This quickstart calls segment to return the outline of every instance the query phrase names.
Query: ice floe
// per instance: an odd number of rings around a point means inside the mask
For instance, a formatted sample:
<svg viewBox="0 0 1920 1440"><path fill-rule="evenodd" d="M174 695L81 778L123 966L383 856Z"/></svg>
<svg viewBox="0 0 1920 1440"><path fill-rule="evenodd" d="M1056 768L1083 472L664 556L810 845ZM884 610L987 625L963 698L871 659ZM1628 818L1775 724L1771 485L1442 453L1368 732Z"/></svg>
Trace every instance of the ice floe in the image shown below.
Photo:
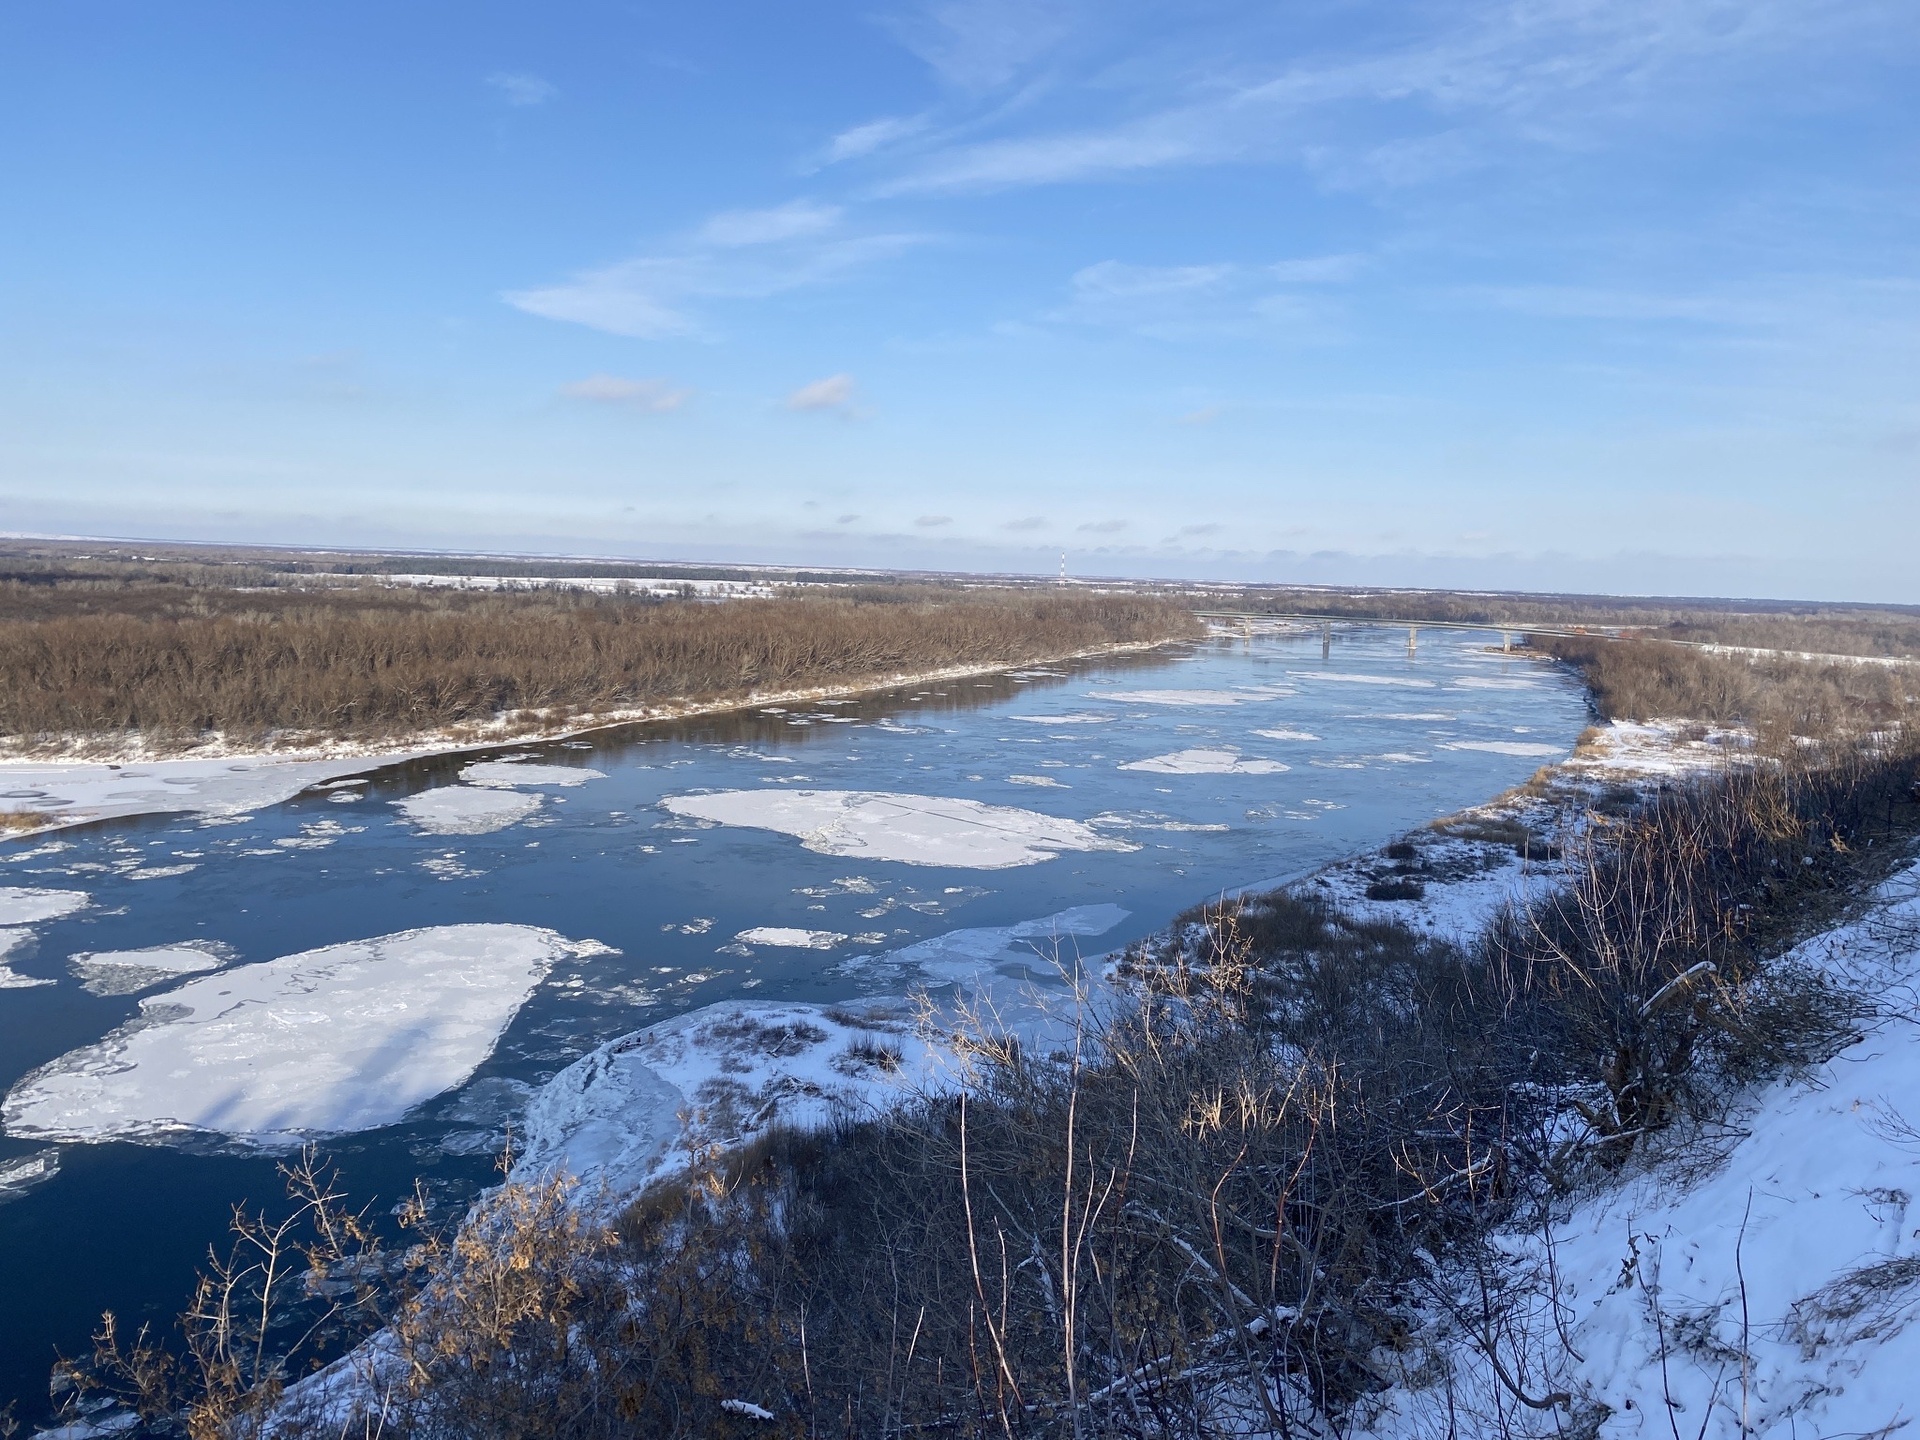
<svg viewBox="0 0 1920 1440"><path fill-rule="evenodd" d="M1275 760L1242 757L1233 749L1193 748L1125 763L1117 767L1122 770L1167 774L1197 775L1202 774L1269 774L1287 772L1292 767Z"/></svg>
<svg viewBox="0 0 1920 1440"><path fill-rule="evenodd" d="M1072 788L1051 776L1024 774L1014 774L1006 777L1008 783L1019 784L1047 788Z"/></svg>
<svg viewBox="0 0 1920 1440"><path fill-rule="evenodd" d="M6 957L16 948L29 940L33 933L27 926L40 922L61 918L89 906L91 899L87 892L37 887L0 887L0 989L34 988L56 983L50 979L19 974L6 963Z"/></svg>
<svg viewBox="0 0 1920 1440"><path fill-rule="evenodd" d="M1378 675L1324 671L1289 671L1290 675L1296 678L1351 684L1431 689L1439 687L1435 680L1415 677Z"/></svg>
<svg viewBox="0 0 1920 1440"><path fill-rule="evenodd" d="M1078 939L1105 934L1126 919L1131 912L1115 904L1093 904L1006 926L963 928L930 938L864 962L849 962L842 970L879 966L894 967L931 981L968 985L980 980L984 972L1013 966L1025 971L1051 972L1057 961L1070 964L1076 953Z"/></svg>
<svg viewBox="0 0 1920 1440"><path fill-rule="evenodd" d="M739 790L668 798L660 803L678 816L770 830L799 837L806 848L824 854L925 865L993 869L1039 863L1063 851L1125 850L1133 847L1100 835L1082 823L1023 809L962 799L886 792L822 790L768 792Z"/></svg>
<svg viewBox="0 0 1920 1440"><path fill-rule="evenodd" d="M727 1001L613 1039L569 1066L536 1092L525 1113L524 1147L513 1173L518 1180L561 1171L582 1178L582 1198L618 1201L711 1147L736 1147L775 1126L806 1128L884 1108L908 1091L951 1083L956 1069L942 1039L916 1024L916 1005L900 996L831 1005ZM1056 946L1066 951L1076 938L1104 933L1128 917L1126 909L1095 904L1008 926L956 930L881 957L879 962L928 981L991 982L993 973L1011 965L1027 973L1051 968Z"/></svg>
<svg viewBox="0 0 1920 1440"><path fill-rule="evenodd" d="M1051 725L1100 724L1110 723L1114 717L1107 715L1084 713L1067 713L1050 715L1029 714L1008 716L1007 719L1028 723ZM1112 696L1102 698L1118 698Z"/></svg>
<svg viewBox="0 0 1920 1440"><path fill-rule="evenodd" d="M742 944L781 948L830 949L848 939L845 933L785 927L755 927L737 933L734 939Z"/></svg>
<svg viewBox="0 0 1920 1440"><path fill-rule="evenodd" d="M242 814L287 801L311 787L435 752L427 748L383 754L324 759L284 760L266 757L163 760L126 766L84 762L64 763L0 761L1 810L41 814L53 825L171 812L194 812L218 817Z"/></svg>
<svg viewBox="0 0 1920 1440"><path fill-rule="evenodd" d="M49 1147L28 1154L0 1159L0 1203L16 1198L55 1176L59 1170L59 1153L57 1148Z"/></svg>
<svg viewBox="0 0 1920 1440"><path fill-rule="evenodd" d="M1113 702L1186 707L1232 706L1276 698L1274 694L1242 690L1164 689L1092 692L1092 697Z"/></svg>
<svg viewBox="0 0 1920 1440"><path fill-rule="evenodd" d="M466 783L486 787L547 786L576 787L593 780L606 778L604 772L584 767L531 764L525 762L496 760L470 764L463 768L460 778Z"/></svg>
<svg viewBox="0 0 1920 1440"><path fill-rule="evenodd" d="M1267 729L1255 729L1251 733L1257 736L1274 740L1306 742L1319 741L1321 737L1310 732L1285 728L1271 728Z"/></svg>
<svg viewBox="0 0 1920 1440"><path fill-rule="evenodd" d="M90 896L82 891L33 887L0 887L0 926L20 926L63 917L86 907L90 902Z"/></svg>
<svg viewBox="0 0 1920 1440"><path fill-rule="evenodd" d="M428 834L473 835L495 832L524 819L542 807L543 799L539 794L523 794L512 790L453 785L433 789L393 802L413 825Z"/></svg>
<svg viewBox="0 0 1920 1440"><path fill-rule="evenodd" d="M512 924L466 924L427 928L326 947L208 975L141 1002L141 1016L94 1044L72 1051L22 1078L0 1106L8 1134L74 1141L130 1140L147 1143L226 1141L272 1151L291 1149L307 1140L394 1124L417 1105L464 1083L491 1053L505 1028L553 964L583 947L553 931Z"/></svg>
<svg viewBox="0 0 1920 1440"><path fill-rule="evenodd" d="M1457 740L1443 743L1436 748L1454 751L1477 751L1517 757L1551 757L1564 755L1568 747L1534 742Z"/></svg>
<svg viewBox="0 0 1920 1440"><path fill-rule="evenodd" d="M83 952L69 957L68 963L89 993L102 996L130 994L167 981L221 967L234 957L230 948L216 942L195 940L124 951Z"/></svg>

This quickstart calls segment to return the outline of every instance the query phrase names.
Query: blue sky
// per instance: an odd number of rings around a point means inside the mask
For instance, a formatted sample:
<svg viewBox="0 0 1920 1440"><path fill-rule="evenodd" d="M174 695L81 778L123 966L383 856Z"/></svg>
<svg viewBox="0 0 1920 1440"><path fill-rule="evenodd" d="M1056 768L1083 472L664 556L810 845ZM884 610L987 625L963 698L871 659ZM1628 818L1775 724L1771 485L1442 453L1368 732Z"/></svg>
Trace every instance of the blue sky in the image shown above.
<svg viewBox="0 0 1920 1440"><path fill-rule="evenodd" d="M25 0L0 10L0 530L954 568L1081 572L1920 601L1920 10L1908 0L1533 0L1505 3L949 0L920 3L283 5Z"/></svg>

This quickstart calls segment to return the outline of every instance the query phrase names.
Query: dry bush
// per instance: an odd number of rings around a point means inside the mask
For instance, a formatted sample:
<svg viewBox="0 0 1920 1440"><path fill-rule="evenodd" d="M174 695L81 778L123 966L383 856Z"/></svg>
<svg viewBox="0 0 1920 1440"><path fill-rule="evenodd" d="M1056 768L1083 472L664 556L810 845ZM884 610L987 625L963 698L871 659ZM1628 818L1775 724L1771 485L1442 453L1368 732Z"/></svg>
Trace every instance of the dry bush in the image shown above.
<svg viewBox="0 0 1920 1440"><path fill-rule="evenodd" d="M1119 642L1155 641L1194 633L1190 615L1148 599L1040 592L983 593L929 600L923 592L886 591L708 605L562 593L506 596L383 590L323 593L140 592L152 605L141 613L86 613L0 623L0 733L33 739L130 734L186 741L212 731L250 740L283 731L305 736L380 737L535 711L557 718L679 699L716 699L762 690L854 683L947 666L1023 663Z"/></svg>
<svg viewBox="0 0 1920 1440"><path fill-rule="evenodd" d="M1750 726L1766 751L1785 754L1799 737L1824 740L1912 726L1920 713L1920 670L1842 662L1824 663L1719 654L1648 640L1535 637L1531 645L1577 668L1586 683L1597 711L1608 719L1643 720L1685 716L1699 721Z"/></svg>

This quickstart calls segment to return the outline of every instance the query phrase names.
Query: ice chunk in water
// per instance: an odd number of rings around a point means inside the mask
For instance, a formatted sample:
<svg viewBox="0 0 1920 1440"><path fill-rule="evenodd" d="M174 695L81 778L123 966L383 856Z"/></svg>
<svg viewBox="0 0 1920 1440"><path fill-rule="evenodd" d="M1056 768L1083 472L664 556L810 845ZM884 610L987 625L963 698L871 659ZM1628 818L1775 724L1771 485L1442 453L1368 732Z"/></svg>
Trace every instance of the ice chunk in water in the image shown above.
<svg viewBox="0 0 1920 1440"><path fill-rule="evenodd" d="M1039 863L1062 851L1129 850L1137 847L1100 835L1082 823L1022 809L961 799L867 791L753 791L671 797L661 803L679 816L768 829L800 837L806 848L821 853L926 865L993 869Z"/></svg>
<svg viewBox="0 0 1920 1440"><path fill-rule="evenodd" d="M490 1054L508 1023L558 958L579 953L580 945L550 930L511 924L467 924L435 927L327 947L208 975L142 1002L142 1015L102 1040L64 1055L16 1083L0 1110L9 1134L79 1141L122 1139L156 1144L225 1139L264 1150L288 1150L307 1140L394 1124L418 1104L464 1083Z"/></svg>

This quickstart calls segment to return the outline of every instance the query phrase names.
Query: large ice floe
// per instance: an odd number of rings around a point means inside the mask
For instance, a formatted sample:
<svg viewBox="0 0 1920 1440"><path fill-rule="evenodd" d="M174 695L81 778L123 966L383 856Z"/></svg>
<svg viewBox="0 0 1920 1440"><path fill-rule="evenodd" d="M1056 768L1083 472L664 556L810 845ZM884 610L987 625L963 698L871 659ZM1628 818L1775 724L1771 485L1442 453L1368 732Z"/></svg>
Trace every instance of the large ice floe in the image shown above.
<svg viewBox="0 0 1920 1440"><path fill-rule="evenodd" d="M738 790L667 798L661 804L676 816L771 830L798 837L806 848L823 854L933 866L997 869L1039 863L1065 851L1129 850L1136 847L1100 835L1084 824L1023 809L962 799L873 791L809 790L782 791Z"/></svg>
<svg viewBox="0 0 1920 1440"><path fill-rule="evenodd" d="M475 835L495 832L512 825L539 810L544 802L539 794L524 794L512 789L454 785L433 789L392 802L415 827L429 834Z"/></svg>
<svg viewBox="0 0 1920 1440"><path fill-rule="evenodd" d="M560 1172L579 1178L583 1200L616 1202L713 1149L737 1146L777 1126L803 1128L878 1112L907 1094L954 1084L961 1064L950 1047L952 1013L926 1014L913 1000L897 995L835 1004L724 1002L621 1036L573 1063L536 1092L528 1107L515 1179ZM1115 905L1092 905L1006 926L957 930L864 962L893 970L900 981L953 982L969 994L991 996L998 1023L1013 1032L1036 1038L1067 1029L1031 985L1015 981L1070 958L1076 940L1112 930L1129 912Z"/></svg>
<svg viewBox="0 0 1920 1440"><path fill-rule="evenodd" d="M428 928L326 947L208 975L141 1002L141 1016L96 1043L66 1054L21 1079L0 1106L7 1134L73 1141L130 1140L149 1143L228 1143L272 1151L291 1149L308 1140L396 1123L418 1104L464 1083L492 1052L502 1032L554 963L564 956L605 952L594 942L576 942L547 929L508 924L464 924Z"/></svg>
<svg viewBox="0 0 1920 1440"><path fill-rule="evenodd" d="M1281 761L1240 756L1236 750L1224 748L1193 748L1124 763L1116 767L1122 770L1160 774L1201 775L1246 775L1283 773L1292 768Z"/></svg>

